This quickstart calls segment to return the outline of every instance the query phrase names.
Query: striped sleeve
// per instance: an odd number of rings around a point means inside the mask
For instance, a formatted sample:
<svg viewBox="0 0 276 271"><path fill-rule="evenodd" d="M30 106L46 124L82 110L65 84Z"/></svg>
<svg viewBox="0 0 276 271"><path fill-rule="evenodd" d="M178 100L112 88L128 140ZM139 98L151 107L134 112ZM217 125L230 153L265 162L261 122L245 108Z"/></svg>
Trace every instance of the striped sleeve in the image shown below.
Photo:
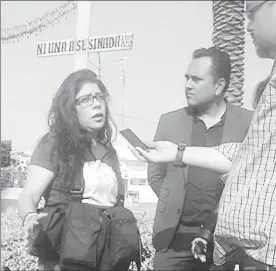
<svg viewBox="0 0 276 271"><path fill-rule="evenodd" d="M212 147L217 150L223 154L232 162L234 162L235 161L239 150L242 143L232 142L228 142L230 143L225 143L218 146Z"/></svg>

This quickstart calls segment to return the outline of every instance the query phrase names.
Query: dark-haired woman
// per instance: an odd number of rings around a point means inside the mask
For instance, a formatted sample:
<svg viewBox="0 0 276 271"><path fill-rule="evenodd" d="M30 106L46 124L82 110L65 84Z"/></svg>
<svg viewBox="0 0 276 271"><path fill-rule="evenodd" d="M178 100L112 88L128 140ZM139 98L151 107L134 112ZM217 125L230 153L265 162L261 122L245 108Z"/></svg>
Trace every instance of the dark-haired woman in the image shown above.
<svg viewBox="0 0 276 271"><path fill-rule="evenodd" d="M123 197L124 189L121 177L118 158L112 144L112 133L115 126L111 120L107 103L109 95L106 88L93 72L87 69L83 69L70 74L64 81L54 97L48 118L49 132L43 136L33 153L28 171L27 181L19 200L19 213L23 220L23 227L26 245L31 245L35 226L45 214L36 212L36 207L43 195L45 199L45 206L52 206L57 203L68 199L68 193L63 193L72 187L72 176L78 176L84 184L84 188L82 202L98 206L110 207L116 205ZM58 262L39 260L39 269L59 270ZM78 175L75 171L80 171ZM82 162L79 168L80 161Z"/></svg>

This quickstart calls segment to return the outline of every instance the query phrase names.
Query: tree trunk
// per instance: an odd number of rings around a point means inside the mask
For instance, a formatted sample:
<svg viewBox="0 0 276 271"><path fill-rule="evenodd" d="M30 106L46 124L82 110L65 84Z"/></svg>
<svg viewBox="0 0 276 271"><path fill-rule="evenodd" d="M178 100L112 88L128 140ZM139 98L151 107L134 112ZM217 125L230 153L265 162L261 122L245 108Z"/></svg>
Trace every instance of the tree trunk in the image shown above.
<svg viewBox="0 0 276 271"><path fill-rule="evenodd" d="M227 52L230 56L232 69L230 83L229 87L226 93L226 97L228 101L234 104L238 105L242 105L243 94L244 70L244 49L245 39L244 22L245 18L244 13L244 1L223 1L213 1L213 35L212 37L213 45L222 50Z"/></svg>

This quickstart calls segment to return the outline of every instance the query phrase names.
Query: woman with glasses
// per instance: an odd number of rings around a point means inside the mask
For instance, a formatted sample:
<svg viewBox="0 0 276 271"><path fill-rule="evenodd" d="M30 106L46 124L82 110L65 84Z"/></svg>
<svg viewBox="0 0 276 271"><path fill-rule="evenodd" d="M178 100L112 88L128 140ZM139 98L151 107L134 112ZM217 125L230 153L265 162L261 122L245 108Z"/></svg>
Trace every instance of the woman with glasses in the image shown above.
<svg viewBox="0 0 276 271"><path fill-rule="evenodd" d="M53 206L60 202L68 200L68 192L72 187L72 176L79 176L79 182L83 183L82 202L101 207L110 207L123 203L124 188L121 177L118 158L115 150L112 145L112 133L116 128L111 118L108 107L108 92L104 85L93 72L87 69L83 69L70 74L61 85L55 96L48 116L49 132L43 136L32 155L26 184L19 199L19 213L23 220L23 228L26 248L30 248L35 233L35 227L42 218L48 214L42 213L37 213L36 208L43 195L45 199L45 206ZM44 261L40 258L39 269L59 270L58 261Z"/></svg>

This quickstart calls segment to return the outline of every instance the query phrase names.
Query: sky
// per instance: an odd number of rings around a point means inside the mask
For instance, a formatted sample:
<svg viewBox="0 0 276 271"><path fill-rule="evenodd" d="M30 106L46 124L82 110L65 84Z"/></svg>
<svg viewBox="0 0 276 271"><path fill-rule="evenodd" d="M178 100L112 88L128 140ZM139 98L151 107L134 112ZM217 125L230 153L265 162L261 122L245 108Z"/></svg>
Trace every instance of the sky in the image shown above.
<svg viewBox="0 0 276 271"><path fill-rule="evenodd" d="M112 116L119 129L130 128L143 140L148 141L152 140L161 114L178 109L186 105L184 90L185 79L184 75L193 51L199 48L212 46L212 1L92 1L90 36L98 36L128 32L134 33L133 48L129 50L100 53L101 69L101 77L111 96L110 107ZM13 149L19 151L25 151L33 149L42 135L47 132L47 115L54 95L63 80L73 71L76 58L75 55L40 57L36 56L36 44L43 41L71 39L75 37L77 18L76 14L70 13L67 18L63 18L37 35L32 35L29 39L25 38L18 42L7 44L1 44L1 140L11 140ZM33 20L54 9L65 1L1 1L1 28L8 28ZM243 107L252 109L252 95L255 85L269 74L272 62L257 57L251 39L247 33L245 49L245 78ZM122 83L120 75L121 65L119 59L126 56L126 82L124 90L124 99L122 104ZM98 66L98 53L89 54L89 66L92 70L97 71L94 65ZM126 142L118 136L117 143L122 145ZM122 123L122 110L124 117Z"/></svg>

